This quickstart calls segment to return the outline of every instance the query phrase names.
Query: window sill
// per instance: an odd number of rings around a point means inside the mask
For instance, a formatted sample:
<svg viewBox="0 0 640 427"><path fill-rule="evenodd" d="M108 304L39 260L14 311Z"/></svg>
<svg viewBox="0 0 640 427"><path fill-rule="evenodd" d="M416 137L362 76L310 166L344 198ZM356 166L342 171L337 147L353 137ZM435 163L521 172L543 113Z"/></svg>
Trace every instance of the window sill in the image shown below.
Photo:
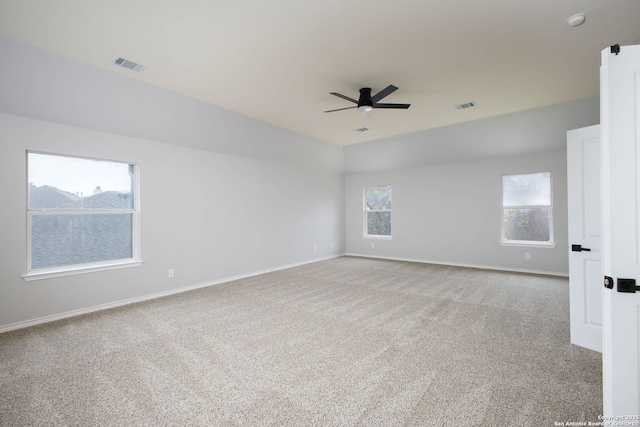
<svg viewBox="0 0 640 427"><path fill-rule="evenodd" d="M370 235L367 235L363 236L363 239L384 240L392 240L392 236L384 236Z"/></svg>
<svg viewBox="0 0 640 427"><path fill-rule="evenodd" d="M500 245L503 246L529 247L550 248L555 248L557 243L553 242L544 242L522 241L500 241Z"/></svg>
<svg viewBox="0 0 640 427"><path fill-rule="evenodd" d="M30 272L22 276L23 280L28 281L40 280L45 279L75 275L103 271L141 266L144 262L141 260L127 260L127 261L96 265L79 267L79 266L56 269L45 269Z"/></svg>

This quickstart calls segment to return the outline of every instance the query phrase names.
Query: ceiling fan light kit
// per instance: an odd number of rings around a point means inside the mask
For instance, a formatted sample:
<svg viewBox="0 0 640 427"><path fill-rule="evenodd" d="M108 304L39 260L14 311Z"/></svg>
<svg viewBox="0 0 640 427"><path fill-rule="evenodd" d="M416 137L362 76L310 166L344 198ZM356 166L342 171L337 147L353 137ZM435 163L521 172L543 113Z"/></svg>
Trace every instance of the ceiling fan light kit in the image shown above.
<svg viewBox="0 0 640 427"><path fill-rule="evenodd" d="M323 111L326 113L356 108L363 113L367 113L371 111L375 108L383 108L408 109L411 104L383 103L378 102L398 89L395 85L390 85L375 95L371 96L371 88L362 88L359 90L360 96L358 100L349 97L332 91L331 94L356 104L356 106Z"/></svg>

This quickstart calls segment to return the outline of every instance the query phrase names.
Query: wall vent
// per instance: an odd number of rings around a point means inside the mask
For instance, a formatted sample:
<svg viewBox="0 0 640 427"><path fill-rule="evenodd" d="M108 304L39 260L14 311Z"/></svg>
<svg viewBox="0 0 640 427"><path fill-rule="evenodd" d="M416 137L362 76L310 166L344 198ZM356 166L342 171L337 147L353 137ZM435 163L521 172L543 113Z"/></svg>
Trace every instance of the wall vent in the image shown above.
<svg viewBox="0 0 640 427"><path fill-rule="evenodd" d="M476 102L473 101L465 103L456 105L455 108L459 110L465 109L467 108L474 107L477 105Z"/></svg>
<svg viewBox="0 0 640 427"><path fill-rule="evenodd" d="M147 67L143 65L134 62L121 57L117 57L113 62L114 64L134 71L139 73L145 70Z"/></svg>
<svg viewBox="0 0 640 427"><path fill-rule="evenodd" d="M360 132L364 132L369 130L368 128L364 127L356 129L353 131Z"/></svg>

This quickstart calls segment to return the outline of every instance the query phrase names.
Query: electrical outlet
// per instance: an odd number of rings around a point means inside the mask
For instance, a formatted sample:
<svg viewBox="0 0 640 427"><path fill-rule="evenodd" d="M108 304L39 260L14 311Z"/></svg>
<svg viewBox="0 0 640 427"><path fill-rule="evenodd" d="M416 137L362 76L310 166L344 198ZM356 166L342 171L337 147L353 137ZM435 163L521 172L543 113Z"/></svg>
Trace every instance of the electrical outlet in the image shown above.
<svg viewBox="0 0 640 427"><path fill-rule="evenodd" d="M330 245L331 250L332 249L333 249L334 246L332 242Z"/></svg>
<svg viewBox="0 0 640 427"><path fill-rule="evenodd" d="M373 241L371 244L371 248L375 248L375 244Z"/></svg>
<svg viewBox="0 0 640 427"><path fill-rule="evenodd" d="M530 260L531 258L531 257L530 253L525 253L524 256L526 260Z"/></svg>
<svg viewBox="0 0 640 427"><path fill-rule="evenodd" d="M316 250L317 252L317 247L315 246L313 246L314 253Z"/></svg>
<svg viewBox="0 0 640 427"><path fill-rule="evenodd" d="M174 273L174 269L169 269L168 272L168 277L170 278L174 277L175 271Z"/></svg>

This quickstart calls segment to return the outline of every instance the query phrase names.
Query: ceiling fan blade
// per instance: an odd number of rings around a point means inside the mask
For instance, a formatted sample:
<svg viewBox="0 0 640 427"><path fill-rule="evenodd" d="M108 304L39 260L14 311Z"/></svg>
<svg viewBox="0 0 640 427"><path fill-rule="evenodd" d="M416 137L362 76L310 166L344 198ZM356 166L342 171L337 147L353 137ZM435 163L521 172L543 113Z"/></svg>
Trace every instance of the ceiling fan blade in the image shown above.
<svg viewBox="0 0 640 427"><path fill-rule="evenodd" d="M353 109L357 108L357 106L354 106L350 107L341 108L337 109L323 111L326 113L332 112L345 110L349 109Z"/></svg>
<svg viewBox="0 0 640 427"><path fill-rule="evenodd" d="M407 109L409 108L411 104L406 104L386 103L374 103L372 108L386 108L403 109Z"/></svg>
<svg viewBox="0 0 640 427"><path fill-rule="evenodd" d="M354 99L341 94L336 92L329 93L333 95L349 101L357 104L358 102L358 101Z"/></svg>
<svg viewBox="0 0 640 427"><path fill-rule="evenodd" d="M399 88L393 85L389 85L389 86L379 92L375 95L371 97L371 100L374 104L394 92Z"/></svg>

